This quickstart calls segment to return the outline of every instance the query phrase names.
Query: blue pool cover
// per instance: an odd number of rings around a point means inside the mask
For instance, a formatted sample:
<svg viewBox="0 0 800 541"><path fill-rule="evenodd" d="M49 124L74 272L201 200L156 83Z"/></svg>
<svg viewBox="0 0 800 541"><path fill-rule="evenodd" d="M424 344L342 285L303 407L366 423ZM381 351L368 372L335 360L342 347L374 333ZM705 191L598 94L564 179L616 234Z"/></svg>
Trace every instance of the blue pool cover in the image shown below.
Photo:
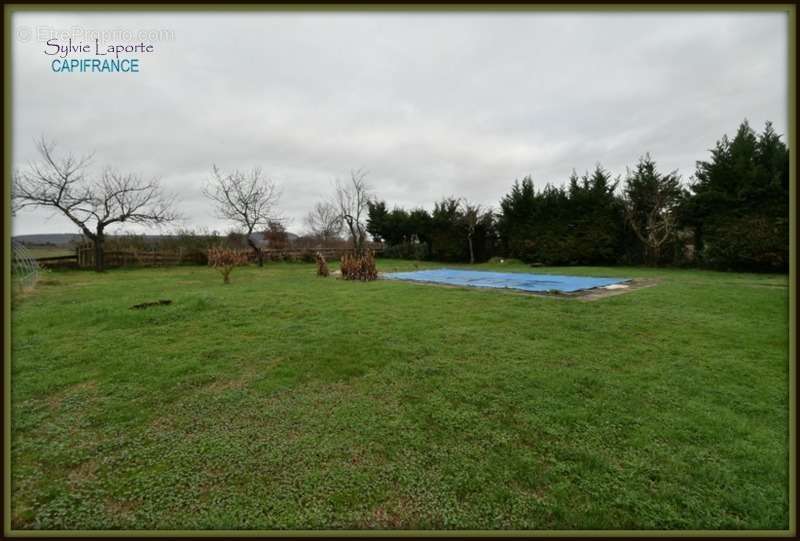
<svg viewBox="0 0 800 541"><path fill-rule="evenodd" d="M572 292L626 282L627 278L602 278L578 276L540 274L518 273L507 273L449 269L439 269L388 273L383 276L387 279L490 288L507 288L535 292L545 292L555 290L561 292Z"/></svg>

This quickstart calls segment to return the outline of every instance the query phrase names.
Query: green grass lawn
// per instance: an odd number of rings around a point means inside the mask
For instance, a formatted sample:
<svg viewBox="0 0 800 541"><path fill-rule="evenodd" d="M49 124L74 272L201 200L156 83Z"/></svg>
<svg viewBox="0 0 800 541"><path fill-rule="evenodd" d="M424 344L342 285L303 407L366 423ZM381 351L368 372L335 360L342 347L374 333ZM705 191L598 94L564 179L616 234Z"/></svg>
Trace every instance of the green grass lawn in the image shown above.
<svg viewBox="0 0 800 541"><path fill-rule="evenodd" d="M661 278L657 286L591 302L484 290L384 281L357 283L315 277L313 264L272 264L235 270L229 286L211 269L200 267L47 273L36 290L17 299L12 312L12 527L55 529L362 529L788 529L788 293L786 276L633 268L541 268L534 272ZM132 304L170 298L172 305L131 311ZM380 261L381 271L412 269L412 262ZM476 268L532 271L528 266L505 264Z"/></svg>

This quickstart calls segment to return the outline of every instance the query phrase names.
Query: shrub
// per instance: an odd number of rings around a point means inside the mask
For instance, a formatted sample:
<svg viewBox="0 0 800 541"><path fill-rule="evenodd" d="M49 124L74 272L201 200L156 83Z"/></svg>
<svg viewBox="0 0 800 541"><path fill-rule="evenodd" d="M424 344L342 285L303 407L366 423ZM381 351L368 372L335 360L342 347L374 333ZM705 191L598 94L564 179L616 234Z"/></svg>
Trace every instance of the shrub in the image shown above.
<svg viewBox="0 0 800 541"><path fill-rule="evenodd" d="M220 247L213 247L208 250L208 264L218 270L222 274L225 285L230 283L229 276L235 267L248 264L248 254L244 252Z"/></svg>
<svg viewBox="0 0 800 541"><path fill-rule="evenodd" d="M381 255L382 257L392 259L398 259L421 260L427 259L429 249L428 244L423 242L419 243L409 243L404 243L386 246Z"/></svg>
<svg viewBox="0 0 800 541"><path fill-rule="evenodd" d="M371 281L377 279L377 271L373 253L369 251L360 256L353 254L346 254L341 257L341 273L343 278L347 280L352 280Z"/></svg>
<svg viewBox="0 0 800 541"><path fill-rule="evenodd" d="M707 220L704 238L704 248L703 253L704 263L712 268L760 271L787 271L789 258L789 222L783 218L754 213L744 215L725 215Z"/></svg>
<svg viewBox="0 0 800 541"><path fill-rule="evenodd" d="M317 261L317 253L311 250L304 250L300 252L298 257L299 261L305 263L311 263Z"/></svg>
<svg viewBox="0 0 800 541"><path fill-rule="evenodd" d="M317 276L325 277L329 277L329 269L326 261L323 255L319 252L317 252L316 255L317 272Z"/></svg>

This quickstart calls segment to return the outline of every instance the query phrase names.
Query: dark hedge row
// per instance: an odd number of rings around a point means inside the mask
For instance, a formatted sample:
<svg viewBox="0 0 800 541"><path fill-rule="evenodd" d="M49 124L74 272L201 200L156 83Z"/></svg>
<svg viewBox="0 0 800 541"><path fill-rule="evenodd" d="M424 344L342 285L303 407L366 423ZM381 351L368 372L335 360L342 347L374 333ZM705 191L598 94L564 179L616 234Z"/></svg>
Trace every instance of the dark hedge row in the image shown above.
<svg viewBox="0 0 800 541"><path fill-rule="evenodd" d="M384 201L370 203L368 229L375 239L388 244L384 256L445 261L470 261L470 243L475 261L484 261L494 256L518 258L526 262L548 264L690 264L727 269L784 271L788 269L789 241L789 163L788 149L770 123L757 135L744 120L733 139L723 136L711 152L710 160L696 163L696 173L688 183L682 183L676 173L660 174L653 159L647 154L622 178L614 178L599 165L591 174L572 174L565 186L548 185L537 191L530 176L516 181L496 211L471 205L458 198L446 198L434 204L432 213L424 209L388 209Z"/></svg>

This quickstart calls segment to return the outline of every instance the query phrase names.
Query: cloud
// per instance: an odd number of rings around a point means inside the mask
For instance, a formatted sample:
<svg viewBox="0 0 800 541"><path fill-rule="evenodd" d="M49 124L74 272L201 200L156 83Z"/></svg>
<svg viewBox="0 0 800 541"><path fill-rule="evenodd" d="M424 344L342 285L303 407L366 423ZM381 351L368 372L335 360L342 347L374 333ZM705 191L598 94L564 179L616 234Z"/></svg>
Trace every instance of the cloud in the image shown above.
<svg viewBox="0 0 800 541"><path fill-rule="evenodd" d="M686 180L714 142L747 117L757 129L770 119L781 132L787 127L787 15L778 13L349 13L240 13L76 14L39 12L14 14L12 24L15 37L25 28L34 32L33 40L12 42L14 163L20 166L36 157L32 140L44 133L75 154L95 150L98 163L159 177L168 189L177 193L188 225L226 230L201 193L213 162L223 169L261 167L282 186L281 214L291 218L290 230L301 231L305 212L331 192L333 180L363 166L376 195L393 205L430 207L440 196L461 195L486 205L496 205L515 179L531 173L538 185L564 182L573 168L583 172L599 162L614 173L621 173L641 155L650 151L664 170L678 169ZM52 73L39 33L42 28L75 32L127 30L171 33L172 39L156 39L154 53L140 56L140 74ZM69 223L45 211L23 212L13 219L13 234L73 231Z"/></svg>

